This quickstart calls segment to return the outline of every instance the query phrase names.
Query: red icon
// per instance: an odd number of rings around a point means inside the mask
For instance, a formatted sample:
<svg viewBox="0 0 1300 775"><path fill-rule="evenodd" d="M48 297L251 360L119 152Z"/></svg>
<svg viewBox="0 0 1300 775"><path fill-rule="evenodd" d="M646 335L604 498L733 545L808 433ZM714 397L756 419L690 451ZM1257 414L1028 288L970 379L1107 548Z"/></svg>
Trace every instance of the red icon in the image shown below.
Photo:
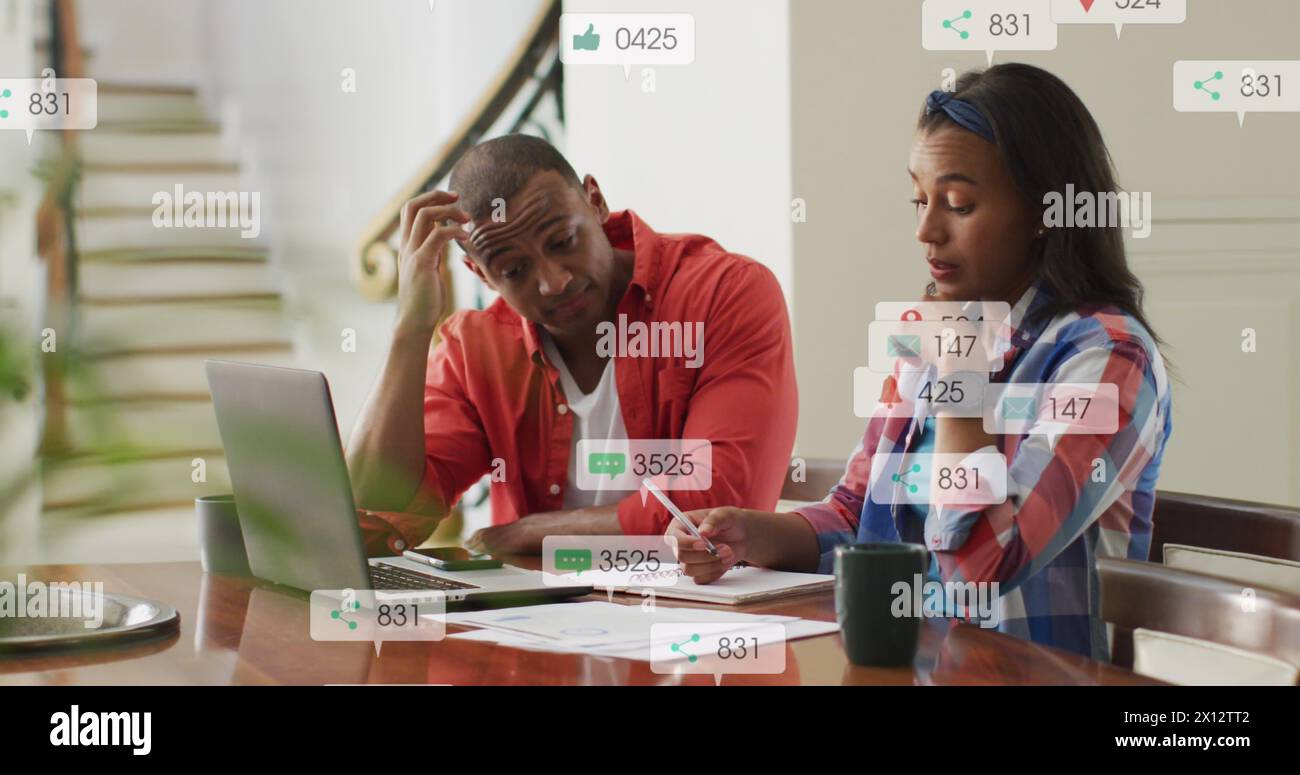
<svg viewBox="0 0 1300 775"><path fill-rule="evenodd" d="M912 309L906 309L903 313L900 319L903 321L922 321L922 317L918 310Z"/></svg>
<svg viewBox="0 0 1300 775"><path fill-rule="evenodd" d="M1095 1L1096 0L1080 0L1081 4L1086 12L1090 12L1090 10Z"/></svg>

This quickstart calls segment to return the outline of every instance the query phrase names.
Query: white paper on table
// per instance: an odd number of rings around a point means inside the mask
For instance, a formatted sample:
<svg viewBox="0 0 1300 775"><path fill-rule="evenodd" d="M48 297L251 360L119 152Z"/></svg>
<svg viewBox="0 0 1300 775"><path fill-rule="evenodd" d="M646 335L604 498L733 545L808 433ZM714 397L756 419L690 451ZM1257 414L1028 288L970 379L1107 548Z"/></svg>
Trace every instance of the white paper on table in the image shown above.
<svg viewBox="0 0 1300 775"><path fill-rule="evenodd" d="M647 612L639 606L587 601L458 613L446 615L446 623L487 628L569 645L591 647L631 642L648 642L651 625L657 622L734 622L739 624L758 622L795 622L797 617L753 614L722 610L667 607Z"/></svg>
<svg viewBox="0 0 1300 775"><path fill-rule="evenodd" d="M838 624L769 614L753 614L713 609L665 608L650 612L631 606L592 601L448 614L447 623L479 627L476 631L452 634L447 637L483 642L490 642L518 648L643 660L649 660L651 626L656 623L671 622L736 623L738 633L758 624L784 623L787 641L838 631Z"/></svg>

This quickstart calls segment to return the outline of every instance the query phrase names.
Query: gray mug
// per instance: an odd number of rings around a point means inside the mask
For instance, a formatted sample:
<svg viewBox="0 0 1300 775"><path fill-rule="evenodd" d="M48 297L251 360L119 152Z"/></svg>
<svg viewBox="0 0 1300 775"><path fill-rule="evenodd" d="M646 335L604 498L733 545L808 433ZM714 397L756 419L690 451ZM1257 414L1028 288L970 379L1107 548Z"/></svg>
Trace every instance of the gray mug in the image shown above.
<svg viewBox="0 0 1300 775"><path fill-rule="evenodd" d="M195 508L198 521L199 541L203 572L230 575L251 575L235 501L233 495L213 495L195 498Z"/></svg>

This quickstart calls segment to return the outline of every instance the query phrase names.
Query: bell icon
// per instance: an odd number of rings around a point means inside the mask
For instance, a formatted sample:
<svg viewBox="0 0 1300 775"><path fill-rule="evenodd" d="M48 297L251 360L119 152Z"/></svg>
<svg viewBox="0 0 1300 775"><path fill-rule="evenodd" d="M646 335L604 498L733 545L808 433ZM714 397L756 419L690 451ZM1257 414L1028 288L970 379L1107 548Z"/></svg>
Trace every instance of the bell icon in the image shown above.
<svg viewBox="0 0 1300 775"><path fill-rule="evenodd" d="M922 317L918 310L912 309L906 309L903 313L900 319L903 321L913 322L911 321L922 321Z"/></svg>

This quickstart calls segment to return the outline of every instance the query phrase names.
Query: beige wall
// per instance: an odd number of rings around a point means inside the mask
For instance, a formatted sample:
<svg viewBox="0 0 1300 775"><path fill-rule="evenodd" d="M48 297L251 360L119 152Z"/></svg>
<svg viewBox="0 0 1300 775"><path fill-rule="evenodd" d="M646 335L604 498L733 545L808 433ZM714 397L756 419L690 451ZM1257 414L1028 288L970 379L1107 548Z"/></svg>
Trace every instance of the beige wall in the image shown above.
<svg viewBox="0 0 1300 775"><path fill-rule="evenodd" d="M1295 192L1300 173L1300 114L1252 114L1241 128L1232 114L1177 114L1171 106L1172 63L1179 59L1282 59L1299 57L1300 6L1291 0L1191 3L1184 25L1126 27L1120 40L1108 26L1061 26L1056 51L997 55L995 63L1016 60L1042 66L1065 78L1093 111L1109 143L1123 187L1153 193L1156 220L1150 240L1130 242L1132 265L1148 287L1148 306L1155 328L1167 339L1182 382L1175 388L1175 430L1160 483L1165 488L1300 504L1300 409L1300 197ZM915 118L926 92L940 86L941 70L985 67L985 54L928 52L920 47L920 3L797 0L791 12L793 194L808 200L808 221L794 226L794 322L801 401L797 452L809 456L844 456L860 437L864 422L852 413L852 368L865 364L865 329L877 301L915 299L928 279L916 241L905 165ZM1250 325L1258 331L1259 352L1241 353L1241 329Z"/></svg>
<svg viewBox="0 0 1300 775"><path fill-rule="evenodd" d="M693 64L655 67L655 92L642 91L644 67L633 67L629 78L618 65L565 67L566 154L579 172L596 175L613 208L632 208L658 231L702 233L713 238L729 250L749 255L772 270L789 296L791 271L789 62L788 53L789 0L565 0L564 12L687 13L694 15L697 41Z"/></svg>

